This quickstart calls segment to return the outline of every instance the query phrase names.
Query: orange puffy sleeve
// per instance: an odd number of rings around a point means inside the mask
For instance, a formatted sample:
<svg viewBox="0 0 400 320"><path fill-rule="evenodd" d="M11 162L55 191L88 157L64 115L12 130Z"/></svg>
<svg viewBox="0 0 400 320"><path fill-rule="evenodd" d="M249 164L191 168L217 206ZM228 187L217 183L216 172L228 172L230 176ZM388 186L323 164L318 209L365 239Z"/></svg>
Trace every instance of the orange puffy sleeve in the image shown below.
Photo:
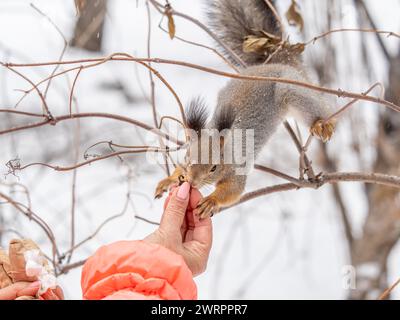
<svg viewBox="0 0 400 320"><path fill-rule="evenodd" d="M81 280L81 285L84 299L96 300L103 299L122 299L126 300L139 299L165 299L169 300L192 299L197 299L197 289L191 272L181 256L161 246L140 241L119 241L99 248L86 262L83 268Z"/></svg>

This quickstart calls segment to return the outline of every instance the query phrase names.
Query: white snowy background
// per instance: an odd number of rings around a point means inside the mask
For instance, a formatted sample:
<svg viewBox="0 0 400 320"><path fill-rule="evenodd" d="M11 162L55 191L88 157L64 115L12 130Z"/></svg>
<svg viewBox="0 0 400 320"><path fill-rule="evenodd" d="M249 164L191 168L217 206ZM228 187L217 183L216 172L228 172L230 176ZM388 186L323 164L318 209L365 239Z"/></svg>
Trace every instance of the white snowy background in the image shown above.
<svg viewBox="0 0 400 320"><path fill-rule="evenodd" d="M348 261L340 219L328 185L318 190L302 190L269 195L236 207L214 217L214 243L206 272L197 278L200 299L343 299L347 296L342 273ZM76 123L68 122L0 136L0 178L3 183L20 182L30 189L33 210L52 227L61 251L69 249L72 172L56 172L48 168L32 167L18 173L18 177L7 175L6 161L18 157L22 164L46 160L47 154L58 154L50 163L57 165L73 164L73 148ZM0 0L0 61L33 62L57 61L63 47L63 40L51 24L31 7L31 2L52 19L68 39L72 38L76 17L73 0ZM82 72L75 90L80 112L96 111L125 115L152 125L151 106L143 97L143 89L148 96L149 84L147 69L130 62L112 62ZM126 169L116 158L94 163L77 170L76 242L91 234L103 220L121 211L126 195ZM158 165L146 163L145 155L132 155L124 158L132 165L134 175L130 188L134 205L122 217L110 222L95 238L75 251L71 263L90 256L100 245L123 239L141 239L156 227L134 219L135 214L158 222L161 215L163 200L153 201L154 187L164 174ZM146 9L143 0L110 0L106 19L103 56L116 52L124 52L141 57L146 57L147 25ZM212 110L218 91L228 80L211 74L173 65L153 65L175 88L183 103L198 95L203 96ZM213 68L229 71L228 67L211 51L173 40L157 27L161 16L152 8L152 57L187 61ZM107 119L81 119L80 158L87 147L101 140L133 145L141 144L141 137L147 138L145 131ZM337 87L360 93L371 85L365 79L365 68L357 62L360 52L355 34L335 35L339 70ZM259 162L293 175L298 175L298 154L286 131L280 128L263 152ZM0 209L5 229L10 228L37 241L46 252L50 254L50 244L40 228L9 207L2 205ZM340 186L357 233L368 209L361 184L348 183ZM381 29L399 31L400 2L395 0L376 1L368 0L368 4ZM28 84L3 67L0 71L0 108L12 108L23 93L13 89L28 89ZM343 122L329 146L331 153L338 155L340 171L361 170L346 142L349 126ZM54 115L68 114L69 87L65 76L54 80L48 95L48 104ZM176 101L160 82L156 80L156 100L159 114L179 116ZM212 46L213 42L203 31L186 21L175 18L178 36ZM81 298L80 279L81 267L58 278L68 300ZM204 1L171 0L175 8L205 22ZM378 106L363 103L354 106L368 121L368 139L373 140ZM251 190L283 181L263 173L252 172L246 190ZM390 258L389 282L399 278L400 249L397 245ZM41 112L41 103L33 92L19 105L18 110ZM52 67L19 69L37 82L51 73ZM378 52L372 71L377 81L385 82L386 66ZM356 26L353 8L348 0L341 13L346 28ZM18 123L36 121L0 114L0 131ZM130 102L118 91L105 88L105 84L120 81L135 100ZM69 47L63 60L100 56ZM365 168L373 161L374 153L367 147L374 142L366 140ZM300 2L303 12L314 6L317 1L305 0ZM308 57L318 54L318 42L305 50ZM398 47L398 41L392 38L384 40L392 51ZM5 232L0 244L4 247L15 234ZM14 198L25 201L24 195L15 192ZM370 48L378 51L372 34ZM290 1L280 1L281 8L287 8ZM311 158L316 145L315 141L310 153ZM319 21L306 21L317 26ZM296 37L296 30L292 29L292 37ZM10 189L0 186L4 192Z"/></svg>

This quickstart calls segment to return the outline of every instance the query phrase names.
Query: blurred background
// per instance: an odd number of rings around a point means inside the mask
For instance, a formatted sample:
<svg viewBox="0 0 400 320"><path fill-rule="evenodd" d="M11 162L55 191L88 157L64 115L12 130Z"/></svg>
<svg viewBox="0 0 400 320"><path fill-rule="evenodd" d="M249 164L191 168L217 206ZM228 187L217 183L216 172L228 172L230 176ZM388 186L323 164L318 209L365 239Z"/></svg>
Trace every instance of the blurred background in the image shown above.
<svg viewBox="0 0 400 320"><path fill-rule="evenodd" d="M400 277L400 199L397 189L358 183L343 183L338 185L326 185L318 190L308 189L277 193L255 199L230 209L214 217L214 242L207 271L196 279L201 299L374 299ZM135 154L98 161L75 170L60 172L44 166L31 166L23 170L9 173L10 165L25 165L38 162L67 167L85 160L85 153L90 158L112 152L106 143L84 151L101 140L123 145L149 145L149 133L135 126L105 118L88 118L66 121L21 131L2 133L7 129L40 121L42 119L0 111L0 192L39 217L32 220L2 198L0 202L0 246L7 247L11 238L28 237L37 242L49 257L53 257L52 242L37 222L39 218L54 236L58 251L56 255L60 283L68 299L81 299L80 276L82 262L101 245L123 239L140 239L155 229L161 215L163 200L153 200L155 185L166 175L165 167L147 161L146 154ZM164 30L168 29L168 19L143 0L92 0L88 1L58 0L0 0L0 62L31 63L104 57L118 51L141 57L156 57L183 61L231 72L229 66L211 50L182 41L177 37L212 47L216 45L204 31L188 20L174 17L176 36L172 41ZM304 58L315 77L323 86L361 93L377 82L384 84L386 100L400 104L400 43L398 38L376 33L338 32L318 40L306 47ZM45 94L48 107L54 116L69 114L71 87L75 88L71 105L74 112L101 112L126 116L154 126L151 85L148 69L132 62L113 61L82 71L73 85L77 70L55 78L39 87ZM314 140L308 153L316 172L352 171L377 172L399 175L400 138L400 115L375 104L359 102L341 117L334 137L326 146ZM304 22L304 29L286 25L291 41L307 41L324 32L340 28L362 28L400 32L400 1L344 0L298 0L299 11ZM174 89L183 103L200 94L212 109L219 91L229 79L177 65L152 64ZM37 113L42 113L42 102L34 91L22 98L32 85L5 67L0 67L0 108ZM282 125L263 152L258 163L298 177L298 152ZM157 109L157 121L164 115L180 117L176 100L161 82L154 76L154 99ZM207 1L169 0L173 8L206 24ZM29 67L16 69L35 83L54 73L66 70L70 65ZM276 177L254 171L250 176L246 191L284 182ZM291 0L277 0L277 8L283 19ZM349 99L337 99L337 107L343 106ZM400 293L397 289L390 298L400 298ZM299 124L304 138L308 129ZM381 93L378 86L372 93L378 97ZM78 15L75 3L83 5Z"/></svg>

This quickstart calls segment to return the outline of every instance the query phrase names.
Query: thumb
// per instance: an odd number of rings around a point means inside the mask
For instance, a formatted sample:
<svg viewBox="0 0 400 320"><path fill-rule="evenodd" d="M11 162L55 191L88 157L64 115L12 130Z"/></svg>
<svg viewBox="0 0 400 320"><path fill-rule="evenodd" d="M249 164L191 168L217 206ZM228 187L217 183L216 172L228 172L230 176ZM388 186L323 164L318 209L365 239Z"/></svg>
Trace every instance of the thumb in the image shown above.
<svg viewBox="0 0 400 320"><path fill-rule="evenodd" d="M35 296L38 291L40 288L40 282L38 281L34 281L36 282L33 282L21 289L22 290L17 291L16 295L19 297L20 296Z"/></svg>
<svg viewBox="0 0 400 320"><path fill-rule="evenodd" d="M160 225L160 229L163 229L168 232L174 232L178 231L179 232L184 220L189 201L190 185L188 182L184 182L180 187L174 190L170 198L163 215L161 221Z"/></svg>

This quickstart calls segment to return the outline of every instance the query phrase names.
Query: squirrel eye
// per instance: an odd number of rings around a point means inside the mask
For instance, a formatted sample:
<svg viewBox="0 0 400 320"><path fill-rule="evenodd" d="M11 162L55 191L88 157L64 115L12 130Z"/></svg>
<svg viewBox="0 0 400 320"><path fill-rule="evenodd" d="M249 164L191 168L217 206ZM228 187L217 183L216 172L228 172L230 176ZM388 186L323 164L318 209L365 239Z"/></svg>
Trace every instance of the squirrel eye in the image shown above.
<svg viewBox="0 0 400 320"><path fill-rule="evenodd" d="M210 172L214 172L216 170L217 166L215 164L210 170Z"/></svg>

